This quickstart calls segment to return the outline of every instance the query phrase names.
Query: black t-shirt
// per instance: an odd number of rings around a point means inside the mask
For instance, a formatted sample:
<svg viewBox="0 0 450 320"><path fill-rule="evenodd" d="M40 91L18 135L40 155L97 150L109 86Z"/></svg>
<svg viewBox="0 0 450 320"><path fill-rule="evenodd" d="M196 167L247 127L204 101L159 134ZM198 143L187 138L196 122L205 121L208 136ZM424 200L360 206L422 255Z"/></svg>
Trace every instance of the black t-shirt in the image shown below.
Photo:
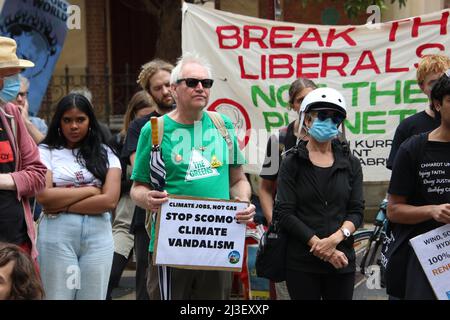
<svg viewBox="0 0 450 320"><path fill-rule="evenodd" d="M294 126L295 122L291 122L287 127L280 128L278 136L273 134L269 139L267 143L266 153L264 163L260 175L261 178L274 181L277 179L278 173L282 158L282 152L290 149L296 145L297 138L294 133ZM272 149L277 152L273 155Z"/></svg>
<svg viewBox="0 0 450 320"><path fill-rule="evenodd" d="M395 160L389 187L388 193L407 197L407 203L415 206L434 205L450 203L450 142L443 142L431 141L421 142L423 135L416 135L407 140L400 148ZM431 219L420 224L420 228L417 231L421 233L429 231L441 225L443 225ZM424 145L420 146L422 142Z"/></svg>
<svg viewBox="0 0 450 320"><path fill-rule="evenodd" d="M440 121L430 116L424 111L423 111L411 116L402 121L397 128L394 136L390 153L387 162L387 168L392 169L396 155L399 149L401 144L407 139L412 136L418 134L431 131L435 129L440 125Z"/></svg>
<svg viewBox="0 0 450 320"><path fill-rule="evenodd" d="M127 163L122 156L120 159L122 172L121 175L121 196L125 194L129 194L132 184L132 182L127 175ZM115 134L110 138L109 142L110 148L111 146L120 157L122 151L124 142L124 138L121 134L120 132Z"/></svg>
<svg viewBox="0 0 450 320"><path fill-rule="evenodd" d="M140 118L136 119L130 123L127 133L125 141L122 148L121 157L127 164L130 164L130 159L131 154L135 153L137 149L138 141L141 130L146 123L153 117L158 117L161 115L155 111L151 113Z"/></svg>
<svg viewBox="0 0 450 320"><path fill-rule="evenodd" d="M314 165L314 169L317 181L317 184L318 188L324 195L327 194L327 188L332 167L319 167Z"/></svg>
<svg viewBox="0 0 450 320"><path fill-rule="evenodd" d="M389 194L405 196L408 204L416 206L435 205L450 203L450 142L444 142L428 141L428 134L414 135L402 144L395 159L390 184L388 190ZM427 299L434 296L429 283L423 275L423 271L414 254L410 250L404 260L395 262L401 267L388 266L388 270L392 271L390 294L396 293L400 298L404 293L407 297L412 293L407 290L401 288L421 288L421 292L415 292L413 297ZM414 225L396 224L393 232L395 241L392 245L390 263L394 256L398 256L403 243L416 236L427 232L443 225L433 219L428 220ZM408 267L408 276L403 280L405 284L401 282L395 282L395 278L401 278ZM406 259L413 259L415 263L407 262Z"/></svg>
<svg viewBox="0 0 450 320"><path fill-rule="evenodd" d="M125 141L122 149L121 156L121 160L130 165L130 156L136 152L140 133L144 125L153 117L158 117L161 115L155 111L150 114L138 119L134 120L130 125L128 129ZM139 207L140 206L135 206L135 209L130 229L130 233L134 233L136 228L145 226L145 210Z"/></svg>
<svg viewBox="0 0 450 320"><path fill-rule="evenodd" d="M22 203L17 198L16 191L0 190L0 242L5 242L17 244L22 244L28 240L26 222ZM9 173L15 171L15 159L13 151L5 129L2 122L0 120L0 173Z"/></svg>

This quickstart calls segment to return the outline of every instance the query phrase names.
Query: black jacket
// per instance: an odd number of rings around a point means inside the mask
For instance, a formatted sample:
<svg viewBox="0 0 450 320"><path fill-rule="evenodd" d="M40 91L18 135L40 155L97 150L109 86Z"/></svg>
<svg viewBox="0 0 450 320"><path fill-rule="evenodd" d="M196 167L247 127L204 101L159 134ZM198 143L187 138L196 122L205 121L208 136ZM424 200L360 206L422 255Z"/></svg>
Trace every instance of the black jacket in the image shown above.
<svg viewBox="0 0 450 320"><path fill-rule="evenodd" d="M328 262L324 262L309 252L310 248L307 243L315 235L321 238L328 237L339 229L344 221L351 221L357 229L362 223L364 206L363 193L363 178L361 165L358 159L350 154L349 150L337 140L333 140L332 145L335 160L332 167L326 193L321 192L318 187L316 175L313 165L309 159L309 154L306 146L307 142L302 141L290 152L282 163L278 179L278 187L274 210L274 219L279 219L280 226L288 235L288 243L286 256L288 269L306 272L323 273L346 273L355 271L355 256L352 237L340 243L337 248L345 253L349 261L349 265L342 269L337 270Z"/></svg>

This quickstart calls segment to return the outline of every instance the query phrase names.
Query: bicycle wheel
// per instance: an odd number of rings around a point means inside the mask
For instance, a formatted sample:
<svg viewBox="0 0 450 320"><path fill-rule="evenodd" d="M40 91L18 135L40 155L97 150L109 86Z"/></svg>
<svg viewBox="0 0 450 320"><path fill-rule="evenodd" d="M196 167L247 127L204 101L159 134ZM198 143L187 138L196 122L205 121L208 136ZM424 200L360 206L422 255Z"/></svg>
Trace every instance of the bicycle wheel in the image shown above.
<svg viewBox="0 0 450 320"><path fill-rule="evenodd" d="M371 230L365 230L354 233L354 246L356 258L356 284L360 283L361 281L365 281L370 274L369 267L373 265L379 265L380 257L381 246L380 239L379 235L374 234L378 231L379 232L381 231L375 229Z"/></svg>

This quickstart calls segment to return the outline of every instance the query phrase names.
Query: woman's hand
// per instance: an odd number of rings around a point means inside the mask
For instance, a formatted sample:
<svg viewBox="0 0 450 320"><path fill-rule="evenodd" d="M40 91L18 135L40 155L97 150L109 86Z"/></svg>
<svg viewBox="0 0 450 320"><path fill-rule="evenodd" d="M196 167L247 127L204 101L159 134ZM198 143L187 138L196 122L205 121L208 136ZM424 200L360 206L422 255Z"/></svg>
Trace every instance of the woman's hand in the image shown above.
<svg viewBox="0 0 450 320"><path fill-rule="evenodd" d="M348 260L346 256L342 251L337 250L336 249L328 262L330 262L336 269L340 269L346 267L348 264Z"/></svg>
<svg viewBox="0 0 450 320"><path fill-rule="evenodd" d="M333 254L336 250L336 247L339 242L339 238L338 240L334 235L330 235L332 236L326 238L320 239L314 243L311 247L310 252L311 252L317 257L325 261L329 261Z"/></svg>

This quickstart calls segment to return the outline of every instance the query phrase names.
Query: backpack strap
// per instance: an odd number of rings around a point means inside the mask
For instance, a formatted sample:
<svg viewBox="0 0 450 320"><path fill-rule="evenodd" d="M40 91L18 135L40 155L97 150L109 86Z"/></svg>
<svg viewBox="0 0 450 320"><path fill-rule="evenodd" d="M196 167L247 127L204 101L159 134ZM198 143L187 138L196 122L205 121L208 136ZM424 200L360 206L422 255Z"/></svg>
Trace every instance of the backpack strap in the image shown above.
<svg viewBox="0 0 450 320"><path fill-rule="evenodd" d="M226 142L229 150L231 151L233 147L233 143L230 136L227 128L226 128L224 120L218 112L206 111L208 115L211 119L213 122L215 126Z"/></svg>

